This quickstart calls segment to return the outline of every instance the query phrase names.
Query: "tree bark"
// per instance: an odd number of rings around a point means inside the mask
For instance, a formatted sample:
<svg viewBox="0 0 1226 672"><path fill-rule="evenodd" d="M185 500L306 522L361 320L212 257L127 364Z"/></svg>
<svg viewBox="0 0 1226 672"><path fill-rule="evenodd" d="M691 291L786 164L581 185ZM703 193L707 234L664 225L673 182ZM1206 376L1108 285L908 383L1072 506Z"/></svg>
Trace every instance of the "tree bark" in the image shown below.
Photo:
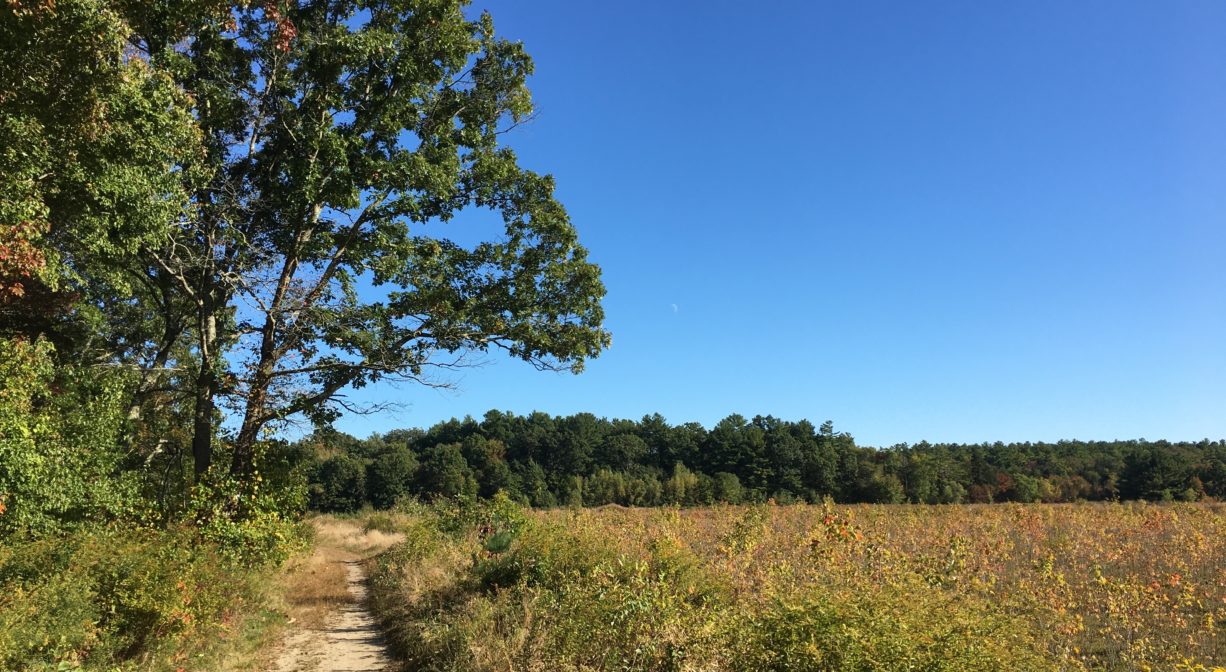
<svg viewBox="0 0 1226 672"><path fill-rule="evenodd" d="M203 365L195 383L195 402L193 426L192 451L194 463L194 472L198 482L211 466L212 456L213 426L215 379L214 373Z"/></svg>
<svg viewBox="0 0 1226 672"><path fill-rule="evenodd" d="M268 392L277 358L275 335L277 324L276 312L280 307L284 287L287 287L295 265L286 263L290 273L283 274L282 287L277 293L263 327L259 361L248 389L247 401L243 421L234 444L231 466L231 475L238 477L245 477L253 471L255 446L259 431L266 421L265 410Z"/></svg>
<svg viewBox="0 0 1226 672"><path fill-rule="evenodd" d="M260 381L261 376L257 373L256 381L252 384L249 394L244 419L234 443L232 459L230 470L232 475L240 478L250 475L254 467L255 444L260 430L265 422L264 417L265 400L267 395L267 380Z"/></svg>
<svg viewBox="0 0 1226 672"><path fill-rule="evenodd" d="M259 431L268 420L265 412L269 389L278 360L282 353L277 344L277 330L291 284L299 266L298 251L311 238L322 211L322 205L314 205L307 216L305 224L296 234L293 250L287 255L281 269L276 288L267 308L265 322L261 329L261 341L258 361L249 386L244 419L234 445L230 474L237 477L249 476L254 467L254 453ZM320 282L325 282L329 274L334 271L335 262L329 268Z"/></svg>
<svg viewBox="0 0 1226 672"><path fill-rule="evenodd" d="M197 481L207 472L212 462L214 426L213 421L218 382L215 370L215 362L217 338L216 317L212 312L212 301L206 301L200 309L200 368L195 383L195 404L193 416L193 430L192 449L194 464L194 470Z"/></svg>

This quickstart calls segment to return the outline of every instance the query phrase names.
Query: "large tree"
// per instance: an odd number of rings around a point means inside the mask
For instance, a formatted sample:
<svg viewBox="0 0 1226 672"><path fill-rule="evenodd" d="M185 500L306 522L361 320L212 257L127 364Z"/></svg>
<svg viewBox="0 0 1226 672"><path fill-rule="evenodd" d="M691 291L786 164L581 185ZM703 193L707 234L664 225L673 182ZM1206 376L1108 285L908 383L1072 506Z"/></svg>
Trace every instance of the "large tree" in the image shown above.
<svg viewBox="0 0 1226 672"><path fill-rule="evenodd" d="M0 408L0 533L39 533L132 509L135 481L122 476L146 457L121 448L126 415L156 385L178 337L166 337L166 324L181 332L181 318L158 319L162 308L150 290L140 249L162 242L190 202L181 166L199 152L198 136L185 94L166 73L159 72L126 50L130 31L120 11L107 0L13 0L0 7ZM149 345L169 343L162 360Z"/></svg>
<svg viewBox="0 0 1226 672"><path fill-rule="evenodd" d="M226 11L202 12L194 2L126 3L135 54L172 77L187 95L203 139L203 152L176 168L190 194L190 207L163 241L143 247L151 287L168 288L190 308L177 329L151 335L156 353L187 332L192 346L181 358L191 368L194 403L193 453L198 474L211 465L219 401L231 403L239 422L230 470L241 477L253 468L254 450L262 429L300 413L324 421L345 405L341 390L386 378L439 383L431 367L463 366L469 353L497 348L542 368L577 370L609 344L600 303L604 288L554 191L553 178L524 169L499 139L532 112L526 79L534 66L521 45L496 37L489 15L469 16L460 0L323 1L239 3ZM441 231L456 216L477 220L490 211L500 217L499 233L473 245L454 242Z"/></svg>
<svg viewBox="0 0 1226 672"><path fill-rule="evenodd" d="M185 97L169 76L124 52L129 28L113 5L103 0L13 1L0 8L0 177L0 336L48 337L61 351L61 356L92 362L122 359L136 363L147 353L131 351L130 346L151 340L144 334L154 320L144 312L153 302L133 299L147 288L138 256L141 247L165 239L171 223L182 214L189 201L183 173L174 169L198 153L197 134Z"/></svg>

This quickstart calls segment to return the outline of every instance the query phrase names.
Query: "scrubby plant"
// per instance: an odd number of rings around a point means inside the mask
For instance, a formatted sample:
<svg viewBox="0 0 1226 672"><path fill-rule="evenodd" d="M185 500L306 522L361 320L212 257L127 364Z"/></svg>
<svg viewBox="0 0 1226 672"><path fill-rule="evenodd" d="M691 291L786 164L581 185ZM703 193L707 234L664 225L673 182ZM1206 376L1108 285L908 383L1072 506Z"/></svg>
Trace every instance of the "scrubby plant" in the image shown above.
<svg viewBox="0 0 1226 672"><path fill-rule="evenodd" d="M125 377L118 372L62 366L57 369L52 346L47 342L0 339L0 539L49 535L64 530L135 514L137 483L133 475L118 473L125 457L117 442L124 422L120 402L129 386Z"/></svg>
<svg viewBox="0 0 1226 672"><path fill-rule="evenodd" d="M415 670L491 671L511 669L876 672L893 671L973 672L981 670L1122 672L1139 669L1204 669L1226 656L1226 642L1217 634L1226 615L1217 569L1226 558L1226 509L1214 505L952 506L839 506L828 500L822 506L756 506L658 510L624 509L523 512L523 524L504 549L489 549L487 505L460 501L413 508L410 540L378 559L371 576L375 607L391 629L397 647ZM1171 553L1144 553L1134 542Z"/></svg>
<svg viewBox="0 0 1226 672"><path fill-rule="evenodd" d="M744 669L778 672L867 672L871 670L929 670L933 672L995 672L1003 669L1030 672L1062 669L1056 660L1045 655L1028 625L992 610L989 605L956 599L913 580L885 586L863 587L859 590L836 590L815 586L776 600L733 625L734 634L729 638Z"/></svg>
<svg viewBox="0 0 1226 672"><path fill-rule="evenodd" d="M263 480L258 472L248 479L239 480L218 472L207 474L192 490L190 516L200 537L216 546L219 551L234 561L249 565L280 564L301 546L297 532L302 496L292 496L280 489L268 490L262 488Z"/></svg>
<svg viewBox="0 0 1226 672"><path fill-rule="evenodd" d="M377 531L385 533L393 533L397 531L398 526L393 517L385 513L379 512L373 512L366 516L363 525L363 532Z"/></svg>
<svg viewBox="0 0 1226 672"><path fill-rule="evenodd" d="M202 541L190 527L167 531L107 529L79 531L50 540L42 540L0 547L0 670L76 669L107 670L149 669L155 661L167 662L224 635L262 600L263 573L233 562L214 545Z"/></svg>

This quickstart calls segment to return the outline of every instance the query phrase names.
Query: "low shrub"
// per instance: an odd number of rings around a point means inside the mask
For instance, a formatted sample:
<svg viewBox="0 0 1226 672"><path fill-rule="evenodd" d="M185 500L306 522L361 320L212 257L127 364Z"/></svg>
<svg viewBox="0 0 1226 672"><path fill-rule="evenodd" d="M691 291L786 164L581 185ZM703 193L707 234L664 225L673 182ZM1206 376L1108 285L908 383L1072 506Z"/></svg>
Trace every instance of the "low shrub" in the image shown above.
<svg viewBox="0 0 1226 672"><path fill-rule="evenodd" d="M77 532L57 538L0 547L0 670L30 670L79 668L90 670L156 669L155 661L171 661L231 631L236 621L258 608L267 571L244 568L227 557L217 545L202 540L187 528L169 531L102 529Z"/></svg>
<svg viewBox="0 0 1226 672"><path fill-rule="evenodd" d="M417 514L431 520L438 529L456 538L477 535L483 538L499 532L519 533L528 524L528 511L520 504L515 502L504 492L500 491L488 500L469 496L436 499L430 506L416 509ZM413 507L406 502L404 510L408 511Z"/></svg>
<svg viewBox="0 0 1226 672"><path fill-rule="evenodd" d="M189 513L196 526L199 535L230 560L246 566L279 565L295 552L305 547L304 538L300 536L302 526L299 520L300 508L280 489L261 489L262 479L258 473L253 478L241 481L226 475L212 473L193 487Z"/></svg>
<svg viewBox="0 0 1226 672"><path fill-rule="evenodd" d="M522 530L506 552L496 554L474 550L474 560L469 574L481 588L488 590L504 589L519 586L555 586L590 575L599 568L615 561L617 552L606 540L595 537L580 529L567 529L563 523L553 522L536 524Z"/></svg>
<svg viewBox="0 0 1226 672"><path fill-rule="evenodd" d="M454 501L430 510L418 508L406 542L391 549L372 563L372 605L391 632L394 647L411 669L480 672L514 669L567 670L867 672L881 670L956 672L1076 669L1054 659L1034 624L971 592L954 588L906 565L857 565L865 557L858 526L830 505L823 510L813 543L801 548L795 564L779 560L773 507L761 506L725 511L721 527L703 535L680 515L643 527L629 514L558 513L525 518L508 508L513 505ZM516 523L516 534L495 550L489 543L501 533L489 522L491 506Z"/></svg>
<svg viewBox="0 0 1226 672"><path fill-rule="evenodd" d="M1042 654L1043 648L1026 624L968 600L951 598L917 580L907 586L879 586L874 590L851 591L812 588L783 598L734 622L728 637L743 668L775 672L867 672L875 670L924 670L934 672L993 672L1003 670L1034 672L1062 669Z"/></svg>

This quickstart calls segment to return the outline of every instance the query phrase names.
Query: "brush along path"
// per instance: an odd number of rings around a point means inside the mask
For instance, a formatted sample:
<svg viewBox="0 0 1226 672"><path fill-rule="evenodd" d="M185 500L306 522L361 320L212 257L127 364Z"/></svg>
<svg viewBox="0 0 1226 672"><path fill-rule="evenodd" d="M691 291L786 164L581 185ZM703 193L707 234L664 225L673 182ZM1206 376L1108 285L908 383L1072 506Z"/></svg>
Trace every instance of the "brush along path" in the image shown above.
<svg viewBox="0 0 1226 672"><path fill-rule="evenodd" d="M281 672L360 672L389 671L397 669L387 651L380 628L365 606L366 594L361 558L384 548L399 537L374 531L365 532L352 522L323 517L312 521L317 531L316 548L311 558L295 570L287 590L287 598L293 618L277 659L276 671Z"/></svg>

